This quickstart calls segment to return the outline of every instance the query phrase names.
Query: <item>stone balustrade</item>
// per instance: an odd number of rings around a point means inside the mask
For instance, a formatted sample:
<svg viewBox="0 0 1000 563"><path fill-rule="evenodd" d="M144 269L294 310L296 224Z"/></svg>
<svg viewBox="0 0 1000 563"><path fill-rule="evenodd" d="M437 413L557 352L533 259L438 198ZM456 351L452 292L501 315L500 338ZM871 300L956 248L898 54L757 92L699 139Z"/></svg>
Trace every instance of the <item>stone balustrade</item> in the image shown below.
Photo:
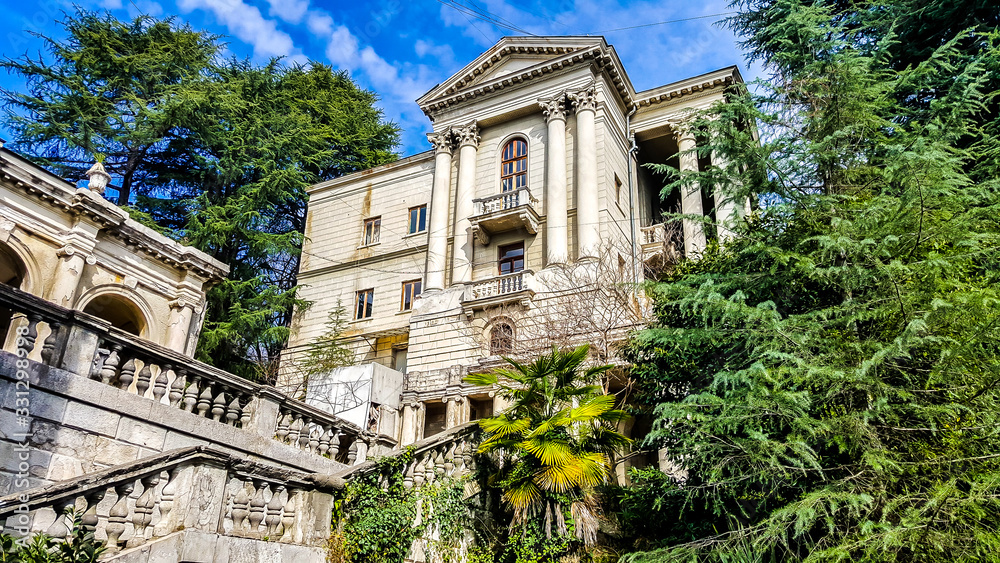
<svg viewBox="0 0 1000 563"><path fill-rule="evenodd" d="M205 553L185 557L184 552L196 551L199 544L204 545L205 536L219 536L312 547L298 554L309 560L323 561L323 547L330 528L333 490L342 484L339 480L250 461L221 451L200 446L176 450L74 479L0 498L0 520L6 533L25 535L43 532L55 538L67 538L72 524L68 511L73 510L82 515L82 525L107 550L102 559L113 558L117 561L158 561L157 553L167 555L167 560L202 561ZM190 537L174 537L158 546L148 546L182 532ZM213 551L219 548L217 538L213 538ZM127 557L129 549L137 552Z"/></svg>
<svg viewBox="0 0 1000 563"><path fill-rule="evenodd" d="M509 191L483 198L474 199L475 215L479 216L500 211L504 211L513 209L522 205L530 205L538 202L533 198L528 188L524 187L518 189Z"/></svg>
<svg viewBox="0 0 1000 563"><path fill-rule="evenodd" d="M467 286L466 300L470 301L490 298L518 293L527 289L529 285L527 281L534 272L525 269L524 271L503 275L472 283Z"/></svg>
<svg viewBox="0 0 1000 563"><path fill-rule="evenodd" d="M664 243L666 234L664 224L660 223L640 228L641 236L640 240L642 246L660 244Z"/></svg>
<svg viewBox="0 0 1000 563"><path fill-rule="evenodd" d="M441 480L457 478L474 473L476 466L476 454L480 433L479 422L473 421L455 427L415 443L406 449L412 448L412 457L402 469L404 487L409 488L419 487L426 484L432 484ZM347 469L336 475L333 479L346 481L378 471L380 467L370 461ZM398 456L403 455L404 451L398 451L390 455Z"/></svg>
<svg viewBox="0 0 1000 563"><path fill-rule="evenodd" d="M18 348L27 352L32 366L28 371L37 373L59 370L87 379L89 388L96 383L121 391L96 402L111 409L129 406L128 412L143 410L135 405L106 404L108 400L153 403L156 411L175 409L178 420L167 427L197 427L189 435L225 435L227 444L235 443L230 434L243 432L290 446L308 455L321 456L344 464L362 463L372 447L377 446L379 451L391 449L394 444L393 438L366 433L356 425L283 394L272 387L253 383L111 326L107 322L79 311L70 310L8 286L0 285L0 306L14 312L16 326L20 322ZM229 426L232 431L222 432L196 424L197 418ZM273 459L273 448L253 446L248 451L264 459ZM196 439L192 436L173 447L217 442ZM298 461L292 467L318 469L317 465ZM73 401L80 394L67 388L68 400ZM183 417L195 417L193 421L181 423ZM13 372L0 375L13 378ZM53 376L46 376L43 380L51 381ZM172 416L160 414L162 420ZM112 428L107 434L116 436Z"/></svg>

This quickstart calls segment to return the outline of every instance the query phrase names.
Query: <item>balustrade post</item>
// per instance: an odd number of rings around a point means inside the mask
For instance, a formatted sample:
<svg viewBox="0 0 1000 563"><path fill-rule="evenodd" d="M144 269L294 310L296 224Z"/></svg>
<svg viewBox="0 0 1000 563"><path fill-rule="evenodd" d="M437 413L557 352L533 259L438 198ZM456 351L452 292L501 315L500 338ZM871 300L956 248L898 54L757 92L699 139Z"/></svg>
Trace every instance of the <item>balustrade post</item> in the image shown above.
<svg viewBox="0 0 1000 563"><path fill-rule="evenodd" d="M61 358L53 358L54 364L66 371L87 377L91 375L94 360L98 353L101 336L107 333L111 323L84 313L73 311L62 331L65 340L61 343L62 353Z"/></svg>
<svg viewBox="0 0 1000 563"><path fill-rule="evenodd" d="M275 390L268 388L260 389L259 394L252 398L244 408L244 413L250 414L242 426L244 430L249 430L268 439L275 439L278 430L280 403L286 397Z"/></svg>

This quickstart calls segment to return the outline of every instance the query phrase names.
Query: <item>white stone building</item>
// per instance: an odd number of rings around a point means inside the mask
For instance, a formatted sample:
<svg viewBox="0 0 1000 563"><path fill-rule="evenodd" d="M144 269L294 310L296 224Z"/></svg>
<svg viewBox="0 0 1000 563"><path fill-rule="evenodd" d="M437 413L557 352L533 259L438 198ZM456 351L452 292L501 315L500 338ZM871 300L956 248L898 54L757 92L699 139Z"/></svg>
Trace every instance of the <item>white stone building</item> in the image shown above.
<svg viewBox="0 0 1000 563"><path fill-rule="evenodd" d="M664 244L661 208L712 216L724 237L725 223L737 220L744 210L721 194L691 192L661 205L659 193L664 183L642 164L668 162L685 171L711 165L711 160L694 155L695 134L684 125L691 112L708 108L742 82L737 68L730 67L637 93L613 48L600 37L508 37L416 101L434 125L428 137L433 149L392 163L312 186L301 272L302 297L315 303L297 317L287 357L292 364L297 353L323 337L328 314L340 303L346 308L350 326L343 336L356 350L359 363L377 362L405 374L401 405L372 405L382 420L397 416L399 443L407 444L466 421L491 414L498 407L491 389L472 388L460 381L470 370L485 369L516 342L527 338L517 320L537 315L557 292L559 273L602 262L614 264L628 282L641 277L644 252ZM691 256L703 250L707 238L700 223L688 222L683 225L683 250ZM287 385L296 385L294 370L287 370ZM573 301L572 288L560 296Z"/></svg>

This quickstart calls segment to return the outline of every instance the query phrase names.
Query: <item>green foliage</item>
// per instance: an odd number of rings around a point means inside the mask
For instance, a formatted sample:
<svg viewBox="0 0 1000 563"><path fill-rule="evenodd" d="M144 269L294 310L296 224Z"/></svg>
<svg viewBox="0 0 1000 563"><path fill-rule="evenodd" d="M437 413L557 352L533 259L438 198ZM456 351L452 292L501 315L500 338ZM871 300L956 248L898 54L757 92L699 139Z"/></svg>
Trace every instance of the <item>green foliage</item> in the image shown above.
<svg viewBox="0 0 1000 563"><path fill-rule="evenodd" d="M144 225L155 221L161 231L230 265L230 277L209 292L204 329L197 358L249 378L273 379L277 355L287 340L293 308L306 306L296 295L297 274L306 218L306 186L391 161L398 137L396 125L384 122L375 94L356 87L347 74L320 63L289 67L276 60L260 67L238 59L223 59L220 37L145 15L124 23L109 15L78 10L63 21L67 39L45 38L49 57L4 59L0 66L27 79L27 93L2 91L8 125L18 138L12 145L71 181L83 179L95 153L105 155L105 166L118 183L118 205L130 205Z"/></svg>
<svg viewBox="0 0 1000 563"><path fill-rule="evenodd" d="M72 520L69 537L65 539L54 539L41 533L27 538L16 538L0 532L0 563L96 563L104 550L95 540L92 532L86 531L82 524L82 514L71 511L69 514Z"/></svg>
<svg viewBox="0 0 1000 563"><path fill-rule="evenodd" d="M598 378L612 366L591 367L581 372L581 366L586 359L589 347L582 346L568 351L554 350L529 364L521 364L506 358L511 367L489 373L468 375L464 381L476 385L495 385L513 402L506 411L496 416L479 420L485 435L478 449L479 453L494 453L506 460L490 478L490 483L503 491L503 500L513 511L515 525L522 525L545 512L562 509L550 506L556 494L583 495L607 480L610 470L609 456L621 453L631 442L613 428L626 415L615 407L615 396L603 394ZM551 517L546 517L546 531L551 536Z"/></svg>
<svg viewBox="0 0 1000 563"><path fill-rule="evenodd" d="M412 459L412 448L401 455L377 460L377 470L350 482L342 498L337 501L335 536L340 543L335 547L343 552L344 561L355 563L403 563L415 539L425 538L428 555L445 563L455 562L460 540L465 534L470 518L470 512L464 500L464 480L458 479L434 483L408 490L403 484L402 468Z"/></svg>
<svg viewBox="0 0 1000 563"><path fill-rule="evenodd" d="M337 305L329 312L327 321L325 325L326 330L321 337L305 346L304 358L300 363L307 380L309 376L327 373L334 369L352 364L354 360L354 352L341 341L341 337L349 325L347 312L341 301L338 300Z"/></svg>
<svg viewBox="0 0 1000 563"><path fill-rule="evenodd" d="M969 31L943 39L902 65L896 35L913 34L882 19L911 3L891 2L882 9L866 5L776 0L738 3L748 9L734 20L754 51L774 73L774 78L712 110L723 117L696 121L714 143L700 150L723 153L730 165L676 177L671 189L694 184L720 185L739 198L759 194L765 205L741 226L739 239L709 249L702 260L686 262L650 289L657 303L657 325L636 337L629 352L638 378L659 419L648 445L665 448L690 476L680 491L685 509L705 510L693 540L629 557L633 561L913 561L996 560L1000 547L1000 467L998 427L1000 315L1000 186L990 173L998 164L989 131L990 73L1000 59L996 36Z"/></svg>

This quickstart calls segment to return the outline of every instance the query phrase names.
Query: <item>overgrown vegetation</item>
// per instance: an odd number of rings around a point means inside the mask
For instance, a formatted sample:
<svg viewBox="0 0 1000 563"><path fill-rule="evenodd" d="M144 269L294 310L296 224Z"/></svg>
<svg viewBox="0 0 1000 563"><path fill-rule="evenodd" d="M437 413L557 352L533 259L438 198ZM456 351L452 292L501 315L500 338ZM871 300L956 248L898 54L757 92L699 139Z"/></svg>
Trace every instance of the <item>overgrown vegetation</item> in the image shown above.
<svg viewBox="0 0 1000 563"><path fill-rule="evenodd" d="M331 563L363 562L368 563L402 563L417 538L423 539L422 546L427 557L445 563L452 563L459 560L460 542L466 534L474 505L467 505L464 499L464 486L467 479L452 479L409 489L404 486L402 468L413 459L412 448L399 455L376 460L376 469L350 482L341 498L337 499L334 516L335 526L328 552Z"/></svg>
<svg viewBox="0 0 1000 563"><path fill-rule="evenodd" d="M659 418L649 445L667 448L671 459L689 474L681 488L665 482L659 502L678 507L691 527L682 535L671 529L659 549L630 555L630 561L994 561L1000 558L1000 441L998 427L1000 328L1000 190L995 173L997 161L995 73L1000 57L997 6L970 2L962 14L940 2L841 3L773 0L736 2L742 13L729 22L747 34L746 48L772 71L771 79L713 109L721 118L695 120L713 143L701 150L723 154L730 166L678 177L671 187L720 185L740 197L759 195L766 204L743 224L737 239L679 267L651 289L657 304L657 325L635 338L631 356L646 401ZM909 27L944 14L947 20L929 36ZM755 136L746 123L759 123L760 142Z"/></svg>
<svg viewBox="0 0 1000 563"><path fill-rule="evenodd" d="M71 523L69 536L64 539L58 539L42 534L37 534L27 538L17 538L0 532L0 563L96 563L104 550L95 540L92 532L86 530L82 523L82 514L71 512L69 516Z"/></svg>

